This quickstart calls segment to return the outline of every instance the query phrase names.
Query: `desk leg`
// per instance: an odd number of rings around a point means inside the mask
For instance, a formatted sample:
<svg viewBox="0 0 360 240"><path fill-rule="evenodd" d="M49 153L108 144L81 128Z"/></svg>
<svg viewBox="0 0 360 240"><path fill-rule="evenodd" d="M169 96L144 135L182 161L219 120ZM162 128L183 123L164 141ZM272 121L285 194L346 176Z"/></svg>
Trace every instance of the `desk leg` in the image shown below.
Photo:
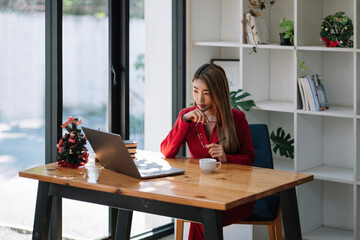
<svg viewBox="0 0 360 240"><path fill-rule="evenodd" d="M48 196L49 191L50 183L44 182L39 181L36 205L35 215L33 229L33 234L32 239L48 239L49 230L50 216L52 204L52 196Z"/></svg>
<svg viewBox="0 0 360 240"><path fill-rule="evenodd" d="M300 240L302 239L301 232L299 216L295 187L290 189L280 192L280 199L282 211L282 215L285 235L286 240L287 239L296 240Z"/></svg>
<svg viewBox="0 0 360 240"><path fill-rule="evenodd" d="M222 224L220 211L216 210L207 209L203 209L202 211L203 221L204 235L204 239L209 240L223 240L223 229Z"/></svg>
<svg viewBox="0 0 360 240"><path fill-rule="evenodd" d="M130 210L118 209L117 223L115 239L123 240L127 239L126 240L130 238L130 234L131 228L132 219L133 211Z"/></svg>
<svg viewBox="0 0 360 240"><path fill-rule="evenodd" d="M53 197L52 200L52 204L50 220L50 239L54 239L61 240L62 238L62 198Z"/></svg>

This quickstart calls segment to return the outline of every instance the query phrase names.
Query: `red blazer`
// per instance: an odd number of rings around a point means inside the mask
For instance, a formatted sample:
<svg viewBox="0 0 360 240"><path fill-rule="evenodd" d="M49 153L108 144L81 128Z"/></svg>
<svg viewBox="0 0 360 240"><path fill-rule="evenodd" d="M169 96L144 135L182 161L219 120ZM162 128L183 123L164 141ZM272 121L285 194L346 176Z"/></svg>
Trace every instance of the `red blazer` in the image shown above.
<svg viewBox="0 0 360 240"><path fill-rule="evenodd" d="M212 143L217 143L219 140L217 134L217 130L215 125L209 140L207 139L204 127L201 123L197 125L193 122L188 123L182 120L183 115L197 108L197 106L186 108L181 110L177 119L173 127L165 139L161 142L161 151L165 157L171 158L176 156L181 146L187 143L192 158L211 158L207 148L204 148L201 143L199 137L204 145ZM254 162L255 156L247 120L244 113L236 109L232 109L232 112L235 124L236 132L240 148L239 152L235 154L226 154L227 161L230 163L236 163L246 165L252 165Z"/></svg>

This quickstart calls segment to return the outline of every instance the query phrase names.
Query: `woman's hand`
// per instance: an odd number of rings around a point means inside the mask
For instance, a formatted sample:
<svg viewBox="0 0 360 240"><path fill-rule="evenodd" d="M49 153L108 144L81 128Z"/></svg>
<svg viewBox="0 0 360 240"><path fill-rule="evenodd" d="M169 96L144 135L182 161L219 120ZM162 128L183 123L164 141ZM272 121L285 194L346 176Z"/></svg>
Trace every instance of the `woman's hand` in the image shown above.
<svg viewBox="0 0 360 240"><path fill-rule="evenodd" d="M219 144L211 143L212 144L205 145L209 150L209 154L210 154L212 158L217 158L222 162L227 162L226 155L224 151L223 146Z"/></svg>
<svg viewBox="0 0 360 240"><path fill-rule="evenodd" d="M184 121L189 122L193 122L205 124L209 122L209 121L205 113L198 109L196 109L187 113L182 116Z"/></svg>

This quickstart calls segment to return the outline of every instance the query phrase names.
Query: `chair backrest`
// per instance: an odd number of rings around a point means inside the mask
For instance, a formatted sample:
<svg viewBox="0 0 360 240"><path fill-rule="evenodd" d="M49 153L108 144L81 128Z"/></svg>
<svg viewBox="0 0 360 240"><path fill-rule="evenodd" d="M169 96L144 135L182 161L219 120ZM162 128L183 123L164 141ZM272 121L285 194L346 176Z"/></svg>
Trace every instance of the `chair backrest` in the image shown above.
<svg viewBox="0 0 360 240"><path fill-rule="evenodd" d="M254 149L256 157L253 166L254 166L273 169L273 161L272 152L269 135L268 129L266 124L249 124L249 126L252 142Z"/></svg>
<svg viewBox="0 0 360 240"><path fill-rule="evenodd" d="M267 125L263 124L249 124L250 133L256 157L253 166L273 169L273 161L272 152L268 130ZM251 215L246 221L270 221L274 220L277 216L280 203L279 197L275 195L271 195L257 200L253 211Z"/></svg>

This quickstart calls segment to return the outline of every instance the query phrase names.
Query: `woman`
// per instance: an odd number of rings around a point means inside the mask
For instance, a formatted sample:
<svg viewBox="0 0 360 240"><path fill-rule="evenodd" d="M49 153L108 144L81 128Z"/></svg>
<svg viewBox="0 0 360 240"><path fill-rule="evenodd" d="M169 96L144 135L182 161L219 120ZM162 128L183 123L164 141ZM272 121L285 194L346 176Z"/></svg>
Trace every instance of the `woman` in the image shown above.
<svg viewBox="0 0 360 240"><path fill-rule="evenodd" d="M165 157L175 157L181 147L186 141L192 158L215 158L224 163L228 162L249 165L254 163L255 156L251 140L248 124L243 112L231 108L228 83L224 70L219 66L212 64L205 64L198 69L195 73L192 81L193 85L193 95L196 106L187 108L181 110L177 119L172 129L166 138L161 142L161 151ZM254 207L254 201L223 212L222 213L222 222L224 226L243 220L249 217ZM202 224L192 223L190 224L189 240L196 239L204 239Z"/></svg>

